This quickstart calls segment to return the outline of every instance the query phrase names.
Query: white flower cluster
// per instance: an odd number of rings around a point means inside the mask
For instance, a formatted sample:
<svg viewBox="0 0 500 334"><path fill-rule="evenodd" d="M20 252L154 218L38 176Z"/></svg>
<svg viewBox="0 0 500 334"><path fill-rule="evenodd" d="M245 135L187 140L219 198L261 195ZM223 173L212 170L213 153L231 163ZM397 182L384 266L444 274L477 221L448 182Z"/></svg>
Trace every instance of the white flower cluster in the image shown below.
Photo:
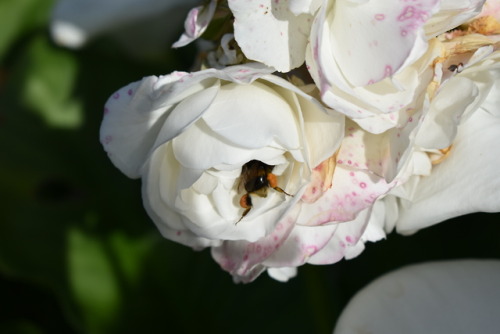
<svg viewBox="0 0 500 334"><path fill-rule="evenodd" d="M463 0L213 0L191 10L185 22L185 32L175 46L180 47L205 36L214 17L232 22L230 31L221 31L217 47L208 55L199 70L148 77L117 90L107 101L100 137L112 162L129 177L142 179L144 207L165 238L199 249L210 247L214 259L238 281L249 282L265 271L282 282L295 275L297 267L304 264L328 264L359 255L366 241L378 241L393 229L406 234L449 218L476 211L500 211L500 179L497 172L498 154L496 144L500 138L500 43L498 1Z"/></svg>

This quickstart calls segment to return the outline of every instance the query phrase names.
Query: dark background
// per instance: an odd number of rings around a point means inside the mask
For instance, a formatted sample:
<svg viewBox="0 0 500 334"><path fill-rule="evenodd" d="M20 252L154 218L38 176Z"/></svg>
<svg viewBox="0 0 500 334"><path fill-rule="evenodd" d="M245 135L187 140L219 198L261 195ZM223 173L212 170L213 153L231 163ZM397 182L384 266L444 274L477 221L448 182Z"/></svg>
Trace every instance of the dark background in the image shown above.
<svg viewBox="0 0 500 334"><path fill-rule="evenodd" d="M230 333L330 333L340 312L356 291L381 274L405 265L430 260L461 258L500 258L499 214L475 214L458 218L421 231L412 236L389 235L386 240L368 246L358 258L327 266L302 266L297 277L286 283L276 282L264 274L251 284L234 284L229 274L220 269L207 250L198 252L161 238L142 208L139 181L126 179L108 160L98 140L98 134L104 102L116 89L145 76L166 74L174 70L188 70L195 53L193 47L173 51L167 46L159 53L142 57L132 56L110 37L99 38L81 50L72 51L54 45L48 33L48 22L52 0L2 0L0 7L0 333L194 333L207 332Z"/></svg>

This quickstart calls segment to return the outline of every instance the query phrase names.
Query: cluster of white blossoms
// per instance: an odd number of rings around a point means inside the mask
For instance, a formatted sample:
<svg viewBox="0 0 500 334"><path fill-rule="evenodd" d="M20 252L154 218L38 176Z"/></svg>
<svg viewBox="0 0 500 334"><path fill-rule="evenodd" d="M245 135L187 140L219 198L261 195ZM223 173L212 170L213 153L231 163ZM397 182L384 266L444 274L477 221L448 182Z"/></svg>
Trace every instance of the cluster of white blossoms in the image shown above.
<svg viewBox="0 0 500 334"><path fill-rule="evenodd" d="M179 47L201 38L215 19L222 30L214 48L202 56L199 69L192 72L174 72L164 76L149 76L120 89L108 99L99 137L112 162L127 176L142 179L143 202L148 213L164 237L197 249L210 247L213 258L239 282L250 282L265 270L275 279L285 281L296 274L296 267L305 264L328 264L359 255L366 241L377 241L393 230L406 234L452 217L476 211L500 212L500 182L496 144L500 139L500 30L498 1L460 0L213 0L191 10L185 22L185 32L174 46Z"/></svg>

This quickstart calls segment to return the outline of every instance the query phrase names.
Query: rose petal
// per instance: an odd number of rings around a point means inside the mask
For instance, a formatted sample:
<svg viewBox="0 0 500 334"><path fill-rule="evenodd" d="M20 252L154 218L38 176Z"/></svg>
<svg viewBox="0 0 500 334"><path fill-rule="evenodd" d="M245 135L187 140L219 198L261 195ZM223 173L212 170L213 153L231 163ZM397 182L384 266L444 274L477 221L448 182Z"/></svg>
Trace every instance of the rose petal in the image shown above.
<svg viewBox="0 0 500 334"><path fill-rule="evenodd" d="M338 149L344 135L344 125L345 119L343 115L339 113L333 112L328 115L320 109L313 105L313 103L307 100L298 98L302 111L302 115L304 119L304 131L306 139L308 143L309 151L309 159L311 166L316 166L329 157ZM319 150L320 147L327 147L331 150Z"/></svg>
<svg viewBox="0 0 500 334"><path fill-rule="evenodd" d="M320 6L321 6L322 0L289 0L289 8L291 12L298 16L298 15L303 14L309 14L313 15Z"/></svg>
<svg viewBox="0 0 500 334"><path fill-rule="evenodd" d="M392 333L405 333L409 334L426 333L496 333L498 329L498 310L500 306L500 291L497 286L500 279L500 261L492 260L456 260L443 262L431 262L408 266L380 277L356 294L343 311L335 327L334 334L363 333L383 334Z"/></svg>
<svg viewBox="0 0 500 334"><path fill-rule="evenodd" d="M307 262L309 258L319 251L324 248L337 230L338 224L330 224L332 225L314 226L304 226L296 225L281 246L269 257L262 263L268 267L295 267L300 266Z"/></svg>
<svg viewBox="0 0 500 334"><path fill-rule="evenodd" d="M164 153L170 148L166 145L153 154L146 168L150 171L144 174L142 181L142 188L143 204L148 214L154 222L162 235L166 238L197 249L200 249L220 244L219 240L210 240L199 236L186 229L181 223L182 219L178 213L167 206L162 196L175 196L167 191L175 191L177 176L180 172L180 166L173 160L167 159L173 155ZM171 180L160 179L160 172L162 168L150 168L158 164L162 167L167 166L171 171ZM169 188L163 188L166 184Z"/></svg>
<svg viewBox="0 0 500 334"><path fill-rule="evenodd" d="M271 88L259 82L255 82L251 85L228 84L223 86L214 102L210 108L214 112L208 112L202 118L214 132L241 147L252 149L273 145L271 144L278 139L277 146L291 151L299 149L300 145L297 135L290 135L290 133L299 133L294 118L294 112L298 109L289 103L279 94Z"/></svg>
<svg viewBox="0 0 500 334"><path fill-rule="evenodd" d="M458 125L464 112L475 99L478 95L479 91L474 82L465 78L454 78L447 82L444 90L433 99L431 106L431 111L427 114L419 131L415 143L424 148L433 148L442 149L447 148L455 137Z"/></svg>
<svg viewBox="0 0 500 334"><path fill-rule="evenodd" d="M416 61L425 51L425 45L422 28L425 23L438 9L439 1L433 0L418 0L410 2L388 2L384 0L370 1L355 5L349 1L335 1L335 8L330 12L334 15L331 28L332 50L335 59L342 72L349 82L356 86L361 86L377 82L397 72L409 58ZM366 55L370 55L370 61L366 61Z"/></svg>
<svg viewBox="0 0 500 334"><path fill-rule="evenodd" d="M391 77L378 82L360 87L354 87L346 79L337 62L330 60L334 56L330 42L328 27L326 22L322 28L315 22L313 36L316 36L312 43L313 49L308 49L306 57L310 72L321 91L323 101L330 107L344 114L353 119L366 130L373 133L381 133L391 128L404 126L409 114L420 108L422 99L425 94L427 86L432 80L434 74L431 65L435 58L439 56L441 49L440 44L434 40L430 42L425 54L411 65L405 67ZM322 21L322 15L318 15L318 21Z"/></svg>
<svg viewBox="0 0 500 334"><path fill-rule="evenodd" d="M113 163L126 175L132 178L136 178L140 176L139 170L146 159L165 118L167 114L165 109L158 109L153 107L150 97L154 90L154 85L157 81L157 77L147 77L141 81L129 84L116 92L110 97L105 106L104 113L104 117L100 131L100 140Z"/></svg>
<svg viewBox="0 0 500 334"><path fill-rule="evenodd" d="M267 271L270 277L278 281L282 282L286 282L297 275L297 268L295 267L285 267L281 268L268 268Z"/></svg>
<svg viewBox="0 0 500 334"><path fill-rule="evenodd" d="M291 218L287 218L278 223L273 231L262 238L254 242L238 241L225 241L221 246L212 248L212 256L221 266L225 270L229 272L239 280L247 282L254 278L254 272L255 268L264 267L260 264L278 249L294 227L294 220ZM297 211L296 207L291 211ZM293 217L293 213L289 215Z"/></svg>
<svg viewBox="0 0 500 334"><path fill-rule="evenodd" d="M432 17L428 21L425 25L425 29L426 35L430 38L434 37L449 30L457 27L461 24L471 19L480 13L485 0L440 0L440 10Z"/></svg>
<svg viewBox="0 0 500 334"><path fill-rule="evenodd" d="M286 72L301 65L304 61L305 49L308 40L312 16L305 14L295 16L288 8L288 0L268 0L258 1L232 0L227 3L235 17L234 28L235 38L247 58L252 59L273 67L282 72Z"/></svg>
<svg viewBox="0 0 500 334"><path fill-rule="evenodd" d="M330 222L344 222L354 220L359 212L372 205L374 201L382 195L387 193L394 185L394 183L388 183L380 177L378 177L368 172L353 169L346 167L337 165L334 175L332 187L325 192L319 199L312 203L302 203L302 209L297 220L297 224L313 226L320 225Z"/></svg>
<svg viewBox="0 0 500 334"><path fill-rule="evenodd" d="M491 144L500 141L500 122L498 104L490 111L482 109L477 110L465 123L460 126L449 156L440 164L434 167L430 175L421 178L413 198L409 201L401 199L402 205L397 230L401 232L423 228L450 218L478 211L495 212L500 210L500 178L498 172L499 155L495 153L495 148ZM498 101L498 90L491 90L492 99Z"/></svg>
<svg viewBox="0 0 500 334"><path fill-rule="evenodd" d="M104 117L100 131L100 140L113 163L125 174L132 178L140 177L140 169L150 152L156 148L180 133L203 113L216 95L219 89L217 78L240 83L249 83L274 70L264 65L251 63L222 70L211 69L194 73L174 72L168 75L159 77L151 76L122 88L116 92L108 99L104 111Z"/></svg>
<svg viewBox="0 0 500 334"><path fill-rule="evenodd" d="M181 36L179 40L172 45L172 47L177 48L182 47L190 43L201 36L204 32L208 26L215 12L217 0L211 0L208 6L199 6L194 8L190 10L184 24L185 28L185 32Z"/></svg>
<svg viewBox="0 0 500 334"><path fill-rule="evenodd" d="M307 263L316 264L329 264L337 262L345 257L347 259L353 258L361 253L364 248L364 243L360 240L369 221L371 213L371 206L359 213L355 219L349 222L337 223L337 229L326 245L308 259Z"/></svg>
<svg viewBox="0 0 500 334"><path fill-rule="evenodd" d="M438 93L431 103L430 108L423 121L422 127L419 131L415 143L420 146L426 148L435 148L442 149L451 145L457 131L457 126L460 122L464 122L472 111L476 110L478 106L484 101L495 82L500 65L498 61L500 58L500 52L490 54L492 47L480 47L474 54L464 70L445 81Z"/></svg>
<svg viewBox="0 0 500 334"><path fill-rule="evenodd" d="M213 85L194 94L184 99L172 109L156 140L155 146L159 146L175 137L179 136L185 129L198 120L199 117L206 111L215 99L220 88L220 82L214 82Z"/></svg>

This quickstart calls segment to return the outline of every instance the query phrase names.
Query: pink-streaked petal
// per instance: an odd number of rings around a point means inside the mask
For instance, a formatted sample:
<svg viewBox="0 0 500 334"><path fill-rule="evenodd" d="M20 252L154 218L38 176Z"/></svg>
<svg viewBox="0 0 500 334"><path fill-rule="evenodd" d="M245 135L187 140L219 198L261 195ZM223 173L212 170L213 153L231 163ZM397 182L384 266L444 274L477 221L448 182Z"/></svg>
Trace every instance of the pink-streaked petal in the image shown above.
<svg viewBox="0 0 500 334"><path fill-rule="evenodd" d="M337 228L334 235L329 240L327 244L316 253L309 258L307 262L313 264L329 264L337 262L345 257L349 259L359 255L364 248L364 244L361 238L370 217L371 208L367 208L359 213L355 219L351 221L335 224Z"/></svg>
<svg viewBox="0 0 500 334"><path fill-rule="evenodd" d="M404 267L383 276L371 283L356 294L343 311L336 324L333 334L364 333L380 334L397 333L413 334L428 333L453 333L457 334L476 333L498 333L498 310L500 306L500 291L497 286L500 279L500 260L454 260L450 261L430 262Z"/></svg>
<svg viewBox="0 0 500 334"><path fill-rule="evenodd" d="M335 59L347 80L355 86L362 86L379 81L394 74L400 69L410 56L416 60L425 52L425 42L422 43L423 25L438 9L440 1L432 0L425 0L390 2L383 0L377 0L355 5L345 1L336 1L330 15L334 15L331 28L332 49ZM367 61L366 55L370 55L370 61Z"/></svg>
<svg viewBox="0 0 500 334"><path fill-rule="evenodd" d="M235 18L234 27L235 38L247 58L252 59L273 67L282 72L286 72L301 65L304 61L306 44L308 40L312 18L309 14L294 15L288 8L288 0L266 0L260 1L230 0L228 4Z"/></svg>
<svg viewBox="0 0 500 334"><path fill-rule="evenodd" d="M221 246L212 248L212 255L215 260L222 268L243 281L248 281L253 277L254 269L260 267L262 262L274 253L282 244L286 239L294 227L293 213L290 213L287 218L283 219L278 223L273 231L264 237L254 242L240 241L224 241ZM297 207L293 207L292 211L297 211Z"/></svg>
<svg viewBox="0 0 500 334"><path fill-rule="evenodd" d="M313 40L306 54L308 69L322 94L322 100L330 107L344 114L354 120L366 130L373 133L382 133L390 129L404 126L409 114L413 113L415 109L420 108L419 102L426 91L427 86L433 79L432 61L440 55L440 44L435 41L431 41L424 55L411 65L403 68L391 77L375 83L359 87L352 86L344 76L338 63L332 60L334 56L328 30L328 24L324 17L325 13L322 9L313 27Z"/></svg>
<svg viewBox="0 0 500 334"><path fill-rule="evenodd" d="M336 232L338 224L330 224L332 225L314 226L306 226L296 225L281 247L262 263L269 267L295 267L300 266L307 262L310 257L325 247L325 246Z"/></svg>
<svg viewBox="0 0 500 334"><path fill-rule="evenodd" d="M421 177L414 196L410 201L401 200L400 218L397 224L397 231L402 232L416 230L432 225L450 218L478 211L489 212L495 212L500 211L500 179L498 171L499 157L495 145L500 139L500 113L498 105L493 106L491 112L483 109L477 110L467 121L460 125L456 139L447 158L441 163L435 166L429 176ZM492 89L492 98L498 102L498 89Z"/></svg>
<svg viewBox="0 0 500 334"><path fill-rule="evenodd" d="M382 195L387 193L394 185L393 183L388 183L382 178L368 172L353 169L346 166L341 166L337 165L333 179L333 185L319 199L312 203L303 203L301 211L297 220L297 224L310 226L321 225L330 222L343 222L350 221L356 218L357 214L364 209L372 205L374 201Z"/></svg>
<svg viewBox="0 0 500 334"><path fill-rule="evenodd" d="M401 168L401 164L408 153L407 152L410 142L408 135L418 122L412 119L404 129L391 129L382 134L375 135L361 129L352 122L347 122L346 136L342 143L341 148L337 155L337 165L355 170L359 170L371 173L383 178L389 182L393 180Z"/></svg>
<svg viewBox="0 0 500 334"><path fill-rule="evenodd" d="M185 32L181 36L179 40L172 45L175 49L176 48L182 47L190 43L201 36L204 32L208 26L215 12L217 0L211 0L208 6L199 6L194 8L190 10L184 24Z"/></svg>

